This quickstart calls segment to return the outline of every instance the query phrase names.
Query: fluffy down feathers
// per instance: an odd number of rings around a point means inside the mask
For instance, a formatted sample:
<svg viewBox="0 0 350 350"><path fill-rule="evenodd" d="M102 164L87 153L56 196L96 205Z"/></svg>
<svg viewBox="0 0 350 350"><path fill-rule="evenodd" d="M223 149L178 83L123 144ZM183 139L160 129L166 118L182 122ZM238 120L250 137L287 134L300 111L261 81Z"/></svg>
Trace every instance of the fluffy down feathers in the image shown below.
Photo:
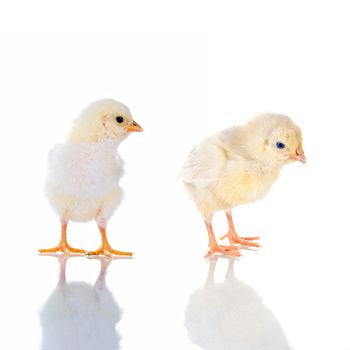
<svg viewBox="0 0 350 350"><path fill-rule="evenodd" d="M107 139L106 141L91 143L72 144L70 143L56 145L49 155L49 171L47 181L46 190L50 203L60 218L67 220L82 221L90 220L101 216L107 220L112 216L122 199L122 191L118 184L123 172L123 162L116 153L119 142L116 140Z"/></svg>
<svg viewBox="0 0 350 350"><path fill-rule="evenodd" d="M226 160L226 156L220 140L214 137L210 138L200 144L195 146L191 151L186 160L182 170L181 179L185 182L194 184L199 188L213 188L217 183L220 172L224 165ZM215 162L211 161L215 158Z"/></svg>
<svg viewBox="0 0 350 350"><path fill-rule="evenodd" d="M192 150L185 161L180 177L183 181L186 188L197 207L205 219L209 220L214 212L220 210L227 210L244 203L252 202L261 198L267 193L277 178L283 165L293 160L306 160L303 155L301 130L292 121L289 117L276 114L262 114L257 116L245 125L229 128L203 141ZM282 150L276 147L277 142L283 143L286 147Z"/></svg>
<svg viewBox="0 0 350 350"><path fill-rule="evenodd" d="M122 129L115 126L115 116L121 116L125 119L123 123L132 123L133 119L128 107L121 103L111 99L102 99L93 102L85 108L81 112L76 119L70 132L67 140L69 143L96 142L103 140L117 137L120 141L129 135Z"/></svg>
<svg viewBox="0 0 350 350"><path fill-rule="evenodd" d="M56 145L49 155L46 191L49 201L61 220L68 221L86 221L94 219L108 220L122 201L122 191L118 184L123 172L123 163L117 153L118 145L133 131L139 131L143 129L134 122L129 109L124 105L111 99L97 100L84 109L75 121L66 143Z"/></svg>

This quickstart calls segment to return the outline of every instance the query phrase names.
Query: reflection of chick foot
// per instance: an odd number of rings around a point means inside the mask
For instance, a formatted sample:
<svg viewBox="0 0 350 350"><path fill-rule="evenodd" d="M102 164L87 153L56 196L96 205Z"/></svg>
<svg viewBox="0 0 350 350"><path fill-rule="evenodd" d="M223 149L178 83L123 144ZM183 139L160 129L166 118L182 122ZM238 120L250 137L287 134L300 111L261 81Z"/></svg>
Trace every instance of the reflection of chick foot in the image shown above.
<svg viewBox="0 0 350 350"><path fill-rule="evenodd" d="M100 255L109 256L107 257L122 256L130 256L130 257L134 254L131 252L125 252L113 249L109 246L106 247L101 247L98 249L94 251L90 251L86 253L89 256Z"/></svg>
<svg viewBox="0 0 350 350"><path fill-rule="evenodd" d="M257 243L251 241L259 240L261 238L259 237L240 237L236 234L233 234L229 233L219 238L222 240L226 238L228 238L230 242L232 245L236 244L240 244L244 246L257 247L262 247Z"/></svg>
<svg viewBox="0 0 350 350"><path fill-rule="evenodd" d="M85 254L86 252L86 250L74 248L70 246L67 244L60 243L57 247L46 249L39 249L38 251L41 253L52 253L61 252L65 254L67 256L71 254L72 253L76 253Z"/></svg>
<svg viewBox="0 0 350 350"><path fill-rule="evenodd" d="M211 256L216 253L222 254L228 256L234 257L238 257L241 256L241 255L238 249L234 246L230 246L214 245L210 245L210 249L206 255L205 254L205 258L207 258Z"/></svg>
<svg viewBox="0 0 350 350"><path fill-rule="evenodd" d="M88 257L89 256L102 255L112 258L115 256L125 256L130 257L134 254L130 252L125 252L112 249L108 241L106 231L106 221L102 219L98 222L98 226L101 234L101 238L102 240L100 248L94 251L91 251L87 252Z"/></svg>

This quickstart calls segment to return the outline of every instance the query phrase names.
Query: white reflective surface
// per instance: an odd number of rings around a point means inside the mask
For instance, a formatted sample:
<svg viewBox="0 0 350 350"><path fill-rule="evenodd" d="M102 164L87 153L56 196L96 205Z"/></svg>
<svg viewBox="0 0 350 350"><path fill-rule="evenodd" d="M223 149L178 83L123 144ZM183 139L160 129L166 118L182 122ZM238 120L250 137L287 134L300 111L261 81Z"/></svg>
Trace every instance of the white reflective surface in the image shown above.
<svg viewBox="0 0 350 350"><path fill-rule="evenodd" d="M139 255L132 259L99 259L80 257L21 255L17 261L9 257L3 263L4 269L1 304L1 322L6 331L3 336L3 340L12 344L12 348L45 349L117 349L134 350L142 348L159 349L234 349L245 350L330 349L348 350L350 345L346 332L349 319L349 288L345 271L346 261L342 258L325 259L323 254L315 255L315 261L311 263L302 248L298 257L289 250L268 256L265 248L260 251L244 251L241 259L236 261L223 257L215 258L205 261L200 254L200 249L194 249L193 254L184 253L155 256ZM344 276L341 280L336 277L338 273Z"/></svg>
<svg viewBox="0 0 350 350"><path fill-rule="evenodd" d="M0 340L0 349L59 350L111 349L132 350L148 349L161 350L350 350L349 216L350 180L349 153L349 94L350 66L348 5L336 1L327 3L266 1L216 3L205 8L203 1L185 2L175 11L163 1L154 1L154 10L143 0L141 9L131 1L123 1L130 16L123 16L112 0L110 10L99 5L99 12L82 2L73 10L72 0L59 8L51 8L49 2L26 2L24 9L17 2L11 2L13 16L0 12L18 33L1 33L0 78L1 157ZM47 155L54 143L64 140L74 117L91 101L102 97L111 97L126 103L145 132L127 138L119 150L127 169L121 182L126 199L108 224L108 234L112 248L135 252L134 259L115 259L107 266L106 261L75 256L67 260L37 255L36 249L53 247L59 240L59 222L43 195ZM245 122L253 113L271 111L290 115L303 131L307 164L287 165L267 197L256 203L234 209L233 216L238 233L244 236L261 236L262 250L245 252L235 263L225 258L206 261L207 235L201 218L176 179L186 155L198 141L224 128ZM95 224L68 223L68 242L74 247L93 250L99 247L99 234ZM215 233L220 237L227 229L224 214L218 214L214 220ZM84 26L78 20L88 11ZM113 32L119 22L124 31ZM148 23L157 32L147 32Z"/></svg>
<svg viewBox="0 0 350 350"><path fill-rule="evenodd" d="M108 264L112 261L109 259L100 259L101 265L101 270L99 275L94 284L78 281L72 281L68 282L66 276L66 270L67 258L61 255L58 259L60 269L58 283L46 300L41 308L39 316L40 320L42 335L42 340L41 349L120 349L120 336L116 330L116 325L121 319L121 310L117 303L113 294L106 285L105 280L105 276Z"/></svg>

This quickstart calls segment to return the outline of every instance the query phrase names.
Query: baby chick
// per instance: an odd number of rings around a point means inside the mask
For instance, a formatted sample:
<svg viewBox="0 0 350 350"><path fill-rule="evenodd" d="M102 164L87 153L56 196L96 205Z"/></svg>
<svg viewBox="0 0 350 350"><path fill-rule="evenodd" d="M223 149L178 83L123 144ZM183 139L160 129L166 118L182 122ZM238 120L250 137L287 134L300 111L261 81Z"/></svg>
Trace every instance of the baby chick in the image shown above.
<svg viewBox="0 0 350 350"><path fill-rule="evenodd" d="M206 139L192 149L185 162L180 176L191 198L195 203L205 222L209 237L209 245L210 249L206 257L216 253L233 256L240 256L240 252L234 244L259 247L254 241L260 237L238 237L232 219L232 209L239 205L255 201L262 198L268 192L278 176L283 165L295 161L306 162L302 145L302 133L299 127L288 117L283 115L266 113L258 115L244 125L232 127ZM222 246L217 243L212 226L212 216L217 211L225 211L228 223L228 233L220 239L227 237L230 242L230 246Z"/></svg>
<svg viewBox="0 0 350 350"><path fill-rule="evenodd" d="M49 154L48 174L46 186L46 191L49 202L61 220L61 239L57 247L49 249L40 249L39 253L62 252L68 256L71 252L78 253L86 253L86 250L73 248L68 245L66 235L68 221L83 221L96 220L102 239L102 243L99 249L87 253L89 255L120 255L131 256L132 253L112 249L107 239L106 230L107 223L121 202L122 198L122 190L119 185L119 181L123 173L123 163L116 152L119 145L131 132L139 132L144 130L133 119L128 107L119 102L109 99L104 99L93 102L85 108L77 118L65 144L57 144Z"/></svg>

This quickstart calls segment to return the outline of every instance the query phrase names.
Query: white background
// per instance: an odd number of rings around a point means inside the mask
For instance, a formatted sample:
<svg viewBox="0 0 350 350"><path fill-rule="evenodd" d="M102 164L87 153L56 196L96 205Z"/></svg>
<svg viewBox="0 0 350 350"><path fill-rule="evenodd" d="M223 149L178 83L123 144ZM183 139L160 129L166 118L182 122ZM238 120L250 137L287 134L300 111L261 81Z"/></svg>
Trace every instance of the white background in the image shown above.
<svg viewBox="0 0 350 350"><path fill-rule="evenodd" d="M58 266L53 257L37 257L35 249L53 246L59 240L59 223L43 195L47 153L54 143L63 141L73 119L86 104L98 98L111 97L126 103L145 133L132 135L119 149L126 163L126 174L122 182L127 197L109 224L110 240L115 248L135 251L135 259L114 261L109 268L107 283L124 314L116 329L123 336L120 349L209 349L209 344L203 346L205 330L199 330L197 345L190 343L194 335L184 327L186 307L194 290L204 285L209 265L203 258L207 248L207 236L200 217L176 178L186 154L197 141L226 127L243 122L257 112L270 111L290 115L303 131L307 165L295 164L286 166L270 194L260 202L238 208L233 212L237 228L242 235L261 235L263 248L258 252L245 251L234 267L237 278L255 290L280 323L292 347L299 350L319 349L350 350L348 330L350 312L348 275L349 227L348 221L349 179L349 84L350 80L349 15L345 1L275 1L253 2L164 1L138 2L90 1L62 2L36 1L1 3L0 104L1 132L1 211L2 215L1 254L1 341L10 349L39 349L43 330L40 326L38 312L56 285ZM69 225L69 242L79 248L96 249L100 237L93 222ZM94 282L98 274L98 262L76 257L68 261L67 280ZM215 228L220 235L226 230L223 214L215 218ZM216 273L222 278L226 269L226 259L219 259ZM217 342L216 350L226 349ZM218 331L218 338L228 336Z"/></svg>

